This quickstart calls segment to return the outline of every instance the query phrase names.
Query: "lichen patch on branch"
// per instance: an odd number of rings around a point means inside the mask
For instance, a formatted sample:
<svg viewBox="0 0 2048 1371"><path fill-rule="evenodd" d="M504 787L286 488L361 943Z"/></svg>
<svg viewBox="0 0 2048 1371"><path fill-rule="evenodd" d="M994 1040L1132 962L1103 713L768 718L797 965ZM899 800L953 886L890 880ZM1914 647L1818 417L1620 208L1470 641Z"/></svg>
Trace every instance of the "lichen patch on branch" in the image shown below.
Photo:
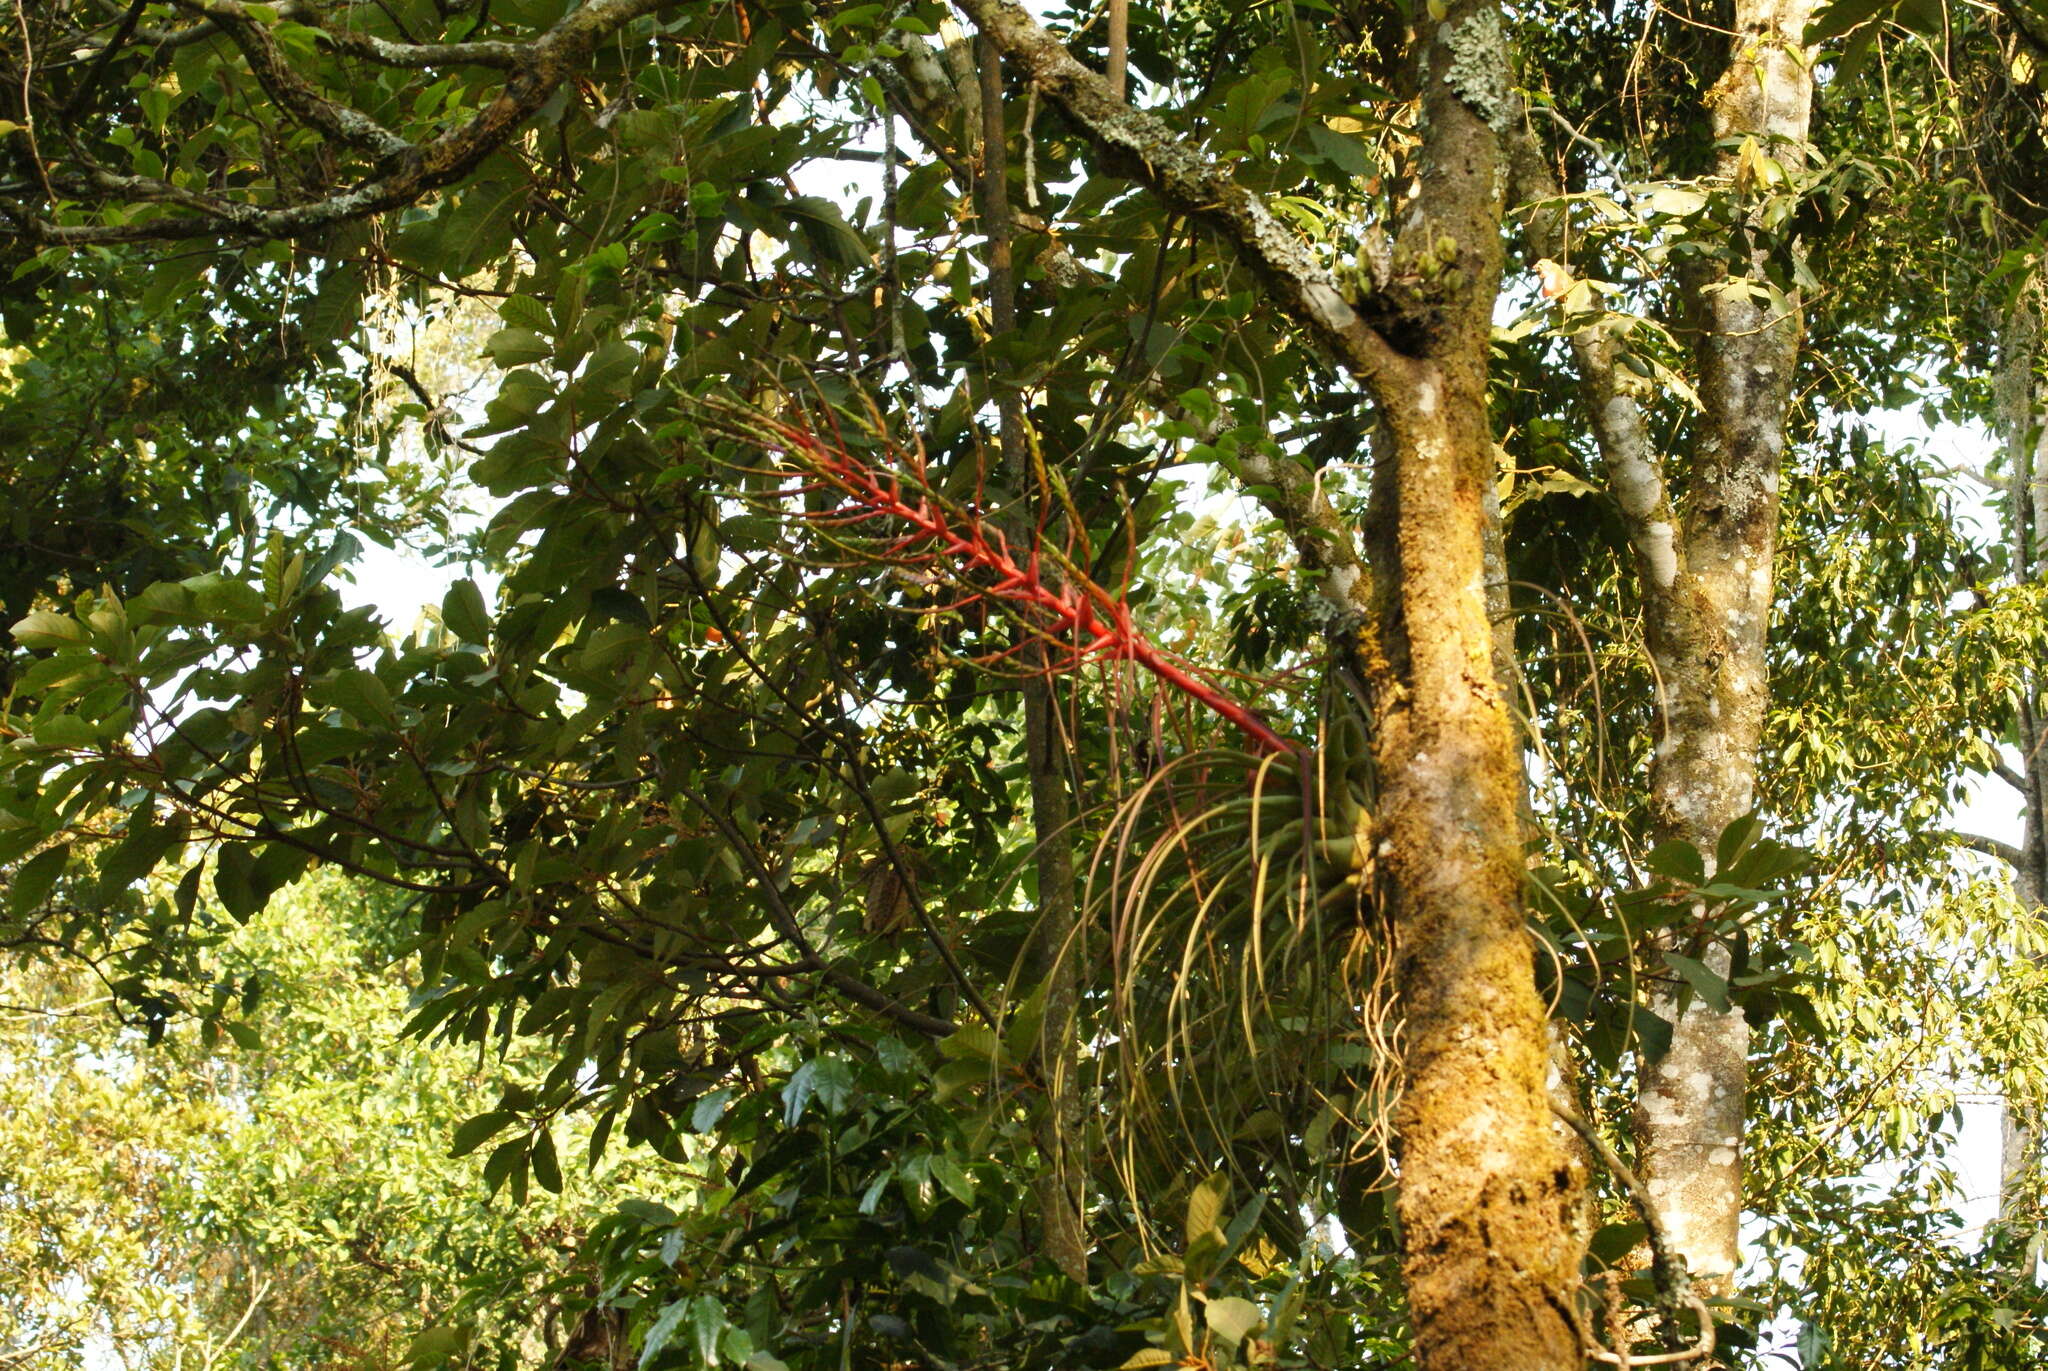
<svg viewBox="0 0 2048 1371"><path fill-rule="evenodd" d="M1439 27L1438 40L1452 55L1443 79L1462 101L1497 134L1506 135L1515 110L1508 78L1508 52L1498 13L1492 8L1482 8L1455 23L1447 23Z"/></svg>

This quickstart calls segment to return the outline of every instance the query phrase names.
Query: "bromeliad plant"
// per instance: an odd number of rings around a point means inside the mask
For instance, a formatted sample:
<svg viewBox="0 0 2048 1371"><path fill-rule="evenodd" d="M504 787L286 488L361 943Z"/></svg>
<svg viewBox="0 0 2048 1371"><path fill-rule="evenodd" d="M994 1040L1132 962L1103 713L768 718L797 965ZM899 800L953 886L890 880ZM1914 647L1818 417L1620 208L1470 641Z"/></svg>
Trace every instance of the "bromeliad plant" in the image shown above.
<svg viewBox="0 0 2048 1371"><path fill-rule="evenodd" d="M891 441L881 423L873 424L878 457L867 457L848 439L840 414L832 410L785 420L729 404L710 407L733 436L778 455L799 481L772 487L777 498L803 501L821 494L842 503L793 511L796 520L842 545L856 561L879 562L946 582L959 590L959 598L929 613L957 612L979 603L1007 613L1051 651L1034 659L1046 672L1066 673L1096 662L1130 661L1173 690L1233 724L1259 752L1285 755L1303 751L1197 669L1157 644L1135 623L1128 599L1093 580L1083 566L1055 545L1042 521L1019 552L981 499L965 505L948 502L933 488L921 447ZM880 523L882 529L870 546L847 547L845 536ZM1021 644L978 660L984 669L1021 655Z"/></svg>

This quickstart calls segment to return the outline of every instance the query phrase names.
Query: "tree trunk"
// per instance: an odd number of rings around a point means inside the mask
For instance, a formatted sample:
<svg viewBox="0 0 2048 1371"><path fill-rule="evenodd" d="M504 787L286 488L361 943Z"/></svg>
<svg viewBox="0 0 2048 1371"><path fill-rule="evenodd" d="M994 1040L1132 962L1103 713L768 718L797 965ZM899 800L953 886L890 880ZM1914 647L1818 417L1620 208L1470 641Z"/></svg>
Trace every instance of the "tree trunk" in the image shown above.
<svg viewBox="0 0 2048 1371"><path fill-rule="evenodd" d="M1418 162L1420 193L1396 250L1396 272L1428 259L1446 276L1403 376L1377 387L1385 439L1375 465L1373 568L1376 633L1366 647L1381 788L1379 859L1390 880L1405 1083L1396 1112L1405 1277L1421 1367L1465 1370L1580 1366L1583 1358L1571 1311L1578 1254L1572 1241L1575 1179L1549 1103L1547 1015L1536 993L1523 901L1519 750L1498 681L1486 572L1490 493L1496 473L1486 399L1492 311L1499 280L1505 163L1501 134L1511 110L1498 10L1487 4L1454 5L1422 51L1424 147Z"/></svg>
<svg viewBox="0 0 2048 1371"><path fill-rule="evenodd" d="M2032 283L2004 320L1994 392L2007 466L2007 540L2014 579L2022 585L2048 582L2048 376L2044 376L2040 286ZM2022 839L2012 873L2014 897L2023 912L2039 917L2048 894L2048 676L2039 670L2022 672L2015 714L2023 820ZM2001 1167L2001 1217L2022 1220L2040 1181L2041 1123L2036 1106L2008 1099L2003 1124Z"/></svg>
<svg viewBox="0 0 2048 1371"><path fill-rule="evenodd" d="M1289 460L1242 459L1243 473L1286 524L1307 565L1319 569L1337 628L1357 633L1374 700L1381 804L1376 850L1391 887L1405 1086L1397 1110L1404 1273L1422 1371L1559 1371L1584 1364L1575 1316L1579 1252L1572 1239L1576 1179L1547 1100L1548 1042L1522 899L1525 874L1516 810L1522 774L1507 711L1495 686L1485 580L1486 492L1495 474L1485 398L1492 312L1499 282L1505 168L1501 141L1514 112L1507 50L1494 0L1456 0L1424 30L1417 53L1422 95L1416 193L1402 221L1388 279L1358 286L1372 297L1366 310L1230 170L1150 116L1125 104L1013 0L958 1L1088 137L1104 160L1234 248L1268 299L1368 387L1386 437L1375 467L1375 557L1368 573L1357 552L1357 532L1338 521L1308 470Z"/></svg>
<svg viewBox="0 0 2048 1371"><path fill-rule="evenodd" d="M1375 699L1376 756L1381 777L1380 864L1391 878L1405 1085L1396 1111L1405 1277L1421 1367L1466 1370L1579 1366L1579 1341L1564 1307L1576 1285L1571 1171L1547 1098L1546 1015L1534 988L1532 954L1521 898L1525 876L1517 801L1521 779L1511 723L1494 684L1481 566L1485 487L1494 475L1485 413L1484 334L1479 347L1415 365L1414 405L1390 418L1377 478L1378 652L1367 664Z"/></svg>
<svg viewBox="0 0 2048 1371"><path fill-rule="evenodd" d="M1703 328L1698 360L1704 414L1677 509L1640 487L1646 472L1616 471L1617 494L1636 505L1648 643L1659 684L1662 731L1651 773L1651 809L1656 838L1684 840L1701 850L1710 868L1721 831L1753 808L1757 755L1768 699L1766 656L1786 419L1802 332L1798 299L1759 299L1744 291L1714 290L1732 274L1721 270L1688 291ZM1643 1066L1635 1121L1641 1171L1672 1238L1704 1292L1726 1293L1738 1268L1748 1027L1739 1007L1722 1012L1697 997L1680 1009L1676 994L1661 994L1651 1008L1674 1025L1668 1052ZM1810 11L1808 0L1737 0L1730 64L1707 97L1717 140L1755 140L1719 152L1717 171L1739 188L1754 172L1751 149L1795 163L1808 135L1813 83L1802 42ZM1727 976L1731 949L1719 942L1704 950L1709 969ZM1766 250L1758 245L1742 273L1754 282L1766 279Z"/></svg>
<svg viewBox="0 0 2048 1371"><path fill-rule="evenodd" d="M1785 430L1802 331L1798 297L1766 300L1719 288L1735 276L1766 280L1766 249L1759 244L1745 262L1687 274L1682 290L1701 341L1697 355L1702 412L1682 478L1666 471L1632 376L1617 365L1623 330L1595 322L1570 338L1586 405L1631 546L1658 692L1659 734L1650 776L1653 838L1693 844L1711 867L1722 830L1753 808L1757 753L1768 704L1766 657ZM1652 995L1651 1009L1674 1026L1668 1050L1643 1064L1634 1121L1641 1172L1675 1249L1706 1293L1726 1293L1738 1267L1748 1029L1742 1013L1666 992ZM1758 154L1797 164L1808 133L1813 85L1800 42L1809 16L1809 0L1738 0L1730 62L1705 100L1721 148L1715 171L1739 189L1756 182ZM1562 260L1569 248L1561 215L1543 210L1526 225L1534 253ZM1548 198L1558 190L1532 143L1523 143L1516 169L1530 199ZM1716 942L1696 952L1724 978L1732 968L1730 948Z"/></svg>
<svg viewBox="0 0 2048 1371"><path fill-rule="evenodd" d="M1042 1167L1034 1190L1039 1210L1041 1254L1073 1280L1086 1285L1085 1176L1079 1091L1079 1046L1076 1023L1078 951L1073 945L1078 905L1072 854L1073 811L1066 749L1043 643L1022 644L1024 739L1031 804L1038 915L1029 968L1045 990L1045 1015L1033 1066L1045 1089L1045 1109L1037 1130ZM1007 180L1007 128L999 46L985 37L977 44L981 123L981 211L989 246L993 346L1001 344L1017 327ZM1023 400L994 346L985 351L996 401L1005 478L1018 497L1011 533L1021 548L1042 534L1029 514L1034 506Z"/></svg>

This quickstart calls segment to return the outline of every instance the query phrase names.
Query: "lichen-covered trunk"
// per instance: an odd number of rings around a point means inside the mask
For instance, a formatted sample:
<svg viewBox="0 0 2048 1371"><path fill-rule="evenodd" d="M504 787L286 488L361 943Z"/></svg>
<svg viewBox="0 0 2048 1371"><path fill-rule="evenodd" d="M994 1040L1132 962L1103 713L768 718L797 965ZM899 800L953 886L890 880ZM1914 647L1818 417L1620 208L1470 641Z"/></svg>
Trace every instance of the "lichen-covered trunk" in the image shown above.
<svg viewBox="0 0 2048 1371"><path fill-rule="evenodd" d="M1522 898L1525 877L1517 800L1520 776L1510 719L1495 686L1482 574L1483 500L1492 457L1485 418L1483 343L1465 356L1417 363L1413 407L1390 418L1378 485L1379 659L1368 663L1376 697L1376 751L1381 778L1380 863L1391 879L1405 1083L1396 1114L1406 1284L1421 1366L1432 1371L1522 1371L1582 1365L1579 1342L1565 1308L1577 1285L1572 1230L1574 1178L1548 1102L1546 1014L1536 993Z"/></svg>
<svg viewBox="0 0 2048 1371"><path fill-rule="evenodd" d="M2013 311L2006 328L1999 386L2010 483L2008 498L2012 567L2023 584L2048 585L2048 338L2044 338L2042 310L2048 284L2036 280ZM2038 666L2022 675L2018 715L2023 811L2022 861L2015 873L2015 894L2025 908L2036 909L2048 898L2048 670Z"/></svg>
<svg viewBox="0 0 2048 1371"><path fill-rule="evenodd" d="M2013 575L2022 583L2048 584L2048 376L2043 373L2044 345L2039 298L2043 288L2036 282L2004 319L1994 391L2008 474L2006 532ZM2023 826L2012 874L2014 897L2023 910L2037 911L2048 898L2048 670L2021 672L2015 716ZM2038 1185L2043 1120L2023 1102L2008 1101L2004 1123L2001 1165L2001 1212L2009 1218L2019 1218Z"/></svg>
<svg viewBox="0 0 2048 1371"><path fill-rule="evenodd" d="M1518 805L1522 776L1510 717L1498 687L1487 591L1488 494L1495 474L1486 402L1490 317L1500 269L1503 174L1499 131L1507 116L1507 69L1497 12L1489 4L1455 5L1424 49L1421 193L1396 253L1431 258L1449 281L1398 383L1383 387L1372 526L1374 625L1367 665L1375 706L1375 748L1382 789L1377 851L1391 888L1405 1086L1396 1111L1404 1272L1420 1366L1429 1371L1537 1371L1583 1364L1569 1305L1577 1288L1577 1252L1571 1237L1575 1180L1547 1096L1547 1016L1535 988Z"/></svg>
<svg viewBox="0 0 2048 1371"><path fill-rule="evenodd" d="M1786 422L1802 330L1798 299L1711 288L1738 274L1758 284L1773 277L1760 241L1748 261L1689 283L1702 329L1699 358L1701 414L1691 461L1674 508L1637 522L1649 648L1658 678L1661 729L1651 775L1651 807L1657 838L1689 841L1711 861L1722 830L1753 807L1758 748L1768 702L1766 659ZM1641 1170L1675 1245L1705 1292L1726 1292L1738 1267L1748 1028L1739 1008L1722 1011L1696 997L1681 1008L1674 992L1651 1006L1674 1025L1669 1050L1643 1066L1635 1118ZM1737 0L1730 63L1707 99L1721 147L1717 170L1739 189L1757 176L1757 153L1796 164L1808 134L1812 96L1810 62L1802 47L1810 0ZM1719 975L1729 973L1730 949L1717 941L1702 956Z"/></svg>

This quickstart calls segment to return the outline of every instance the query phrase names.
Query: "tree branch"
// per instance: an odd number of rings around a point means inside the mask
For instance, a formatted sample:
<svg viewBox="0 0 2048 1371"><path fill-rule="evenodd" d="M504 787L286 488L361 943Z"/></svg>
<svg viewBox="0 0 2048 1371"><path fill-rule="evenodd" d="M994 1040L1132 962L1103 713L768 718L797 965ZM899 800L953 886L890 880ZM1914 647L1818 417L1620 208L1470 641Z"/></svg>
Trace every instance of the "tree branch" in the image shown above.
<svg viewBox="0 0 2048 1371"><path fill-rule="evenodd" d="M196 238L275 239L292 238L410 204L461 179L512 136L519 126L545 103L580 61L611 35L636 20L677 4L681 0L595 0L565 17L539 39L517 46L516 68L497 97L468 122L420 145L407 144L388 158L389 170L340 194L309 203L272 208L214 199L200 213L117 224L60 225L17 205L0 202L0 214L34 242L61 246L120 242L171 241Z"/></svg>
<svg viewBox="0 0 2048 1371"><path fill-rule="evenodd" d="M1267 208L1262 197L1236 182L1227 167L1180 139L1163 121L1116 98L1107 79L1084 66L1015 0L956 0L978 28L1027 71L1041 92L1059 106L1121 173L1147 186L1167 207L1204 226L1230 244L1267 289L1272 299L1341 363L1380 395L1406 386L1408 364L1350 300L1335 278Z"/></svg>
<svg viewBox="0 0 2048 1371"><path fill-rule="evenodd" d="M133 0L114 34L100 47L88 72L65 103L63 113L67 116L75 114L99 87L110 59L134 34L147 0Z"/></svg>
<svg viewBox="0 0 2048 1371"><path fill-rule="evenodd" d="M1208 229L1229 244L1279 305L1341 364L1378 396L1408 383L1408 363L1352 303L1336 280L1267 209L1262 198L1234 181L1227 168L1183 141L1161 119L1125 104L1107 79L1088 69L1013 0L957 0L983 33L1030 74L1037 88L1062 108L1106 157L1149 189L1169 208ZM1241 458L1241 475L1287 532L1305 566L1326 574L1321 589L1339 632L1370 632L1369 579L1352 530L1325 497L1314 473L1295 461Z"/></svg>
<svg viewBox="0 0 2048 1371"><path fill-rule="evenodd" d="M275 103L290 116L332 138L358 148L379 159L400 157L412 150L412 145L358 110L332 102L317 93L290 69L265 25L250 16L236 0L181 0L182 7L213 19L245 57L256 80Z"/></svg>
<svg viewBox="0 0 2048 1371"><path fill-rule="evenodd" d="M1615 363L1621 334L1614 320L1601 318L1569 334L1567 341L1579 373L1580 386L1612 492L1620 507L1639 573L1646 584L1667 590L1677 578L1680 552L1662 457L1653 446L1645 416L1630 381L1625 381ZM1507 138L1514 197L1529 206L1522 222L1531 255L1564 264L1570 255L1566 214L1552 203L1563 193L1525 123Z"/></svg>
<svg viewBox="0 0 2048 1371"><path fill-rule="evenodd" d="M2027 860L2025 852L2015 846L1987 836L1960 832L1950 834L1958 845L1996 858L2016 869L2023 867Z"/></svg>
<svg viewBox="0 0 2048 1371"><path fill-rule="evenodd" d="M678 792L698 807L729 842L738 858L752 872L763 894L772 923L796 949L805 967L816 971L845 997L930 1037L943 1038L955 1031L955 1023L912 1009L873 986L827 963L803 930L797 916L789 906L773 876L725 812L694 791L684 787Z"/></svg>

